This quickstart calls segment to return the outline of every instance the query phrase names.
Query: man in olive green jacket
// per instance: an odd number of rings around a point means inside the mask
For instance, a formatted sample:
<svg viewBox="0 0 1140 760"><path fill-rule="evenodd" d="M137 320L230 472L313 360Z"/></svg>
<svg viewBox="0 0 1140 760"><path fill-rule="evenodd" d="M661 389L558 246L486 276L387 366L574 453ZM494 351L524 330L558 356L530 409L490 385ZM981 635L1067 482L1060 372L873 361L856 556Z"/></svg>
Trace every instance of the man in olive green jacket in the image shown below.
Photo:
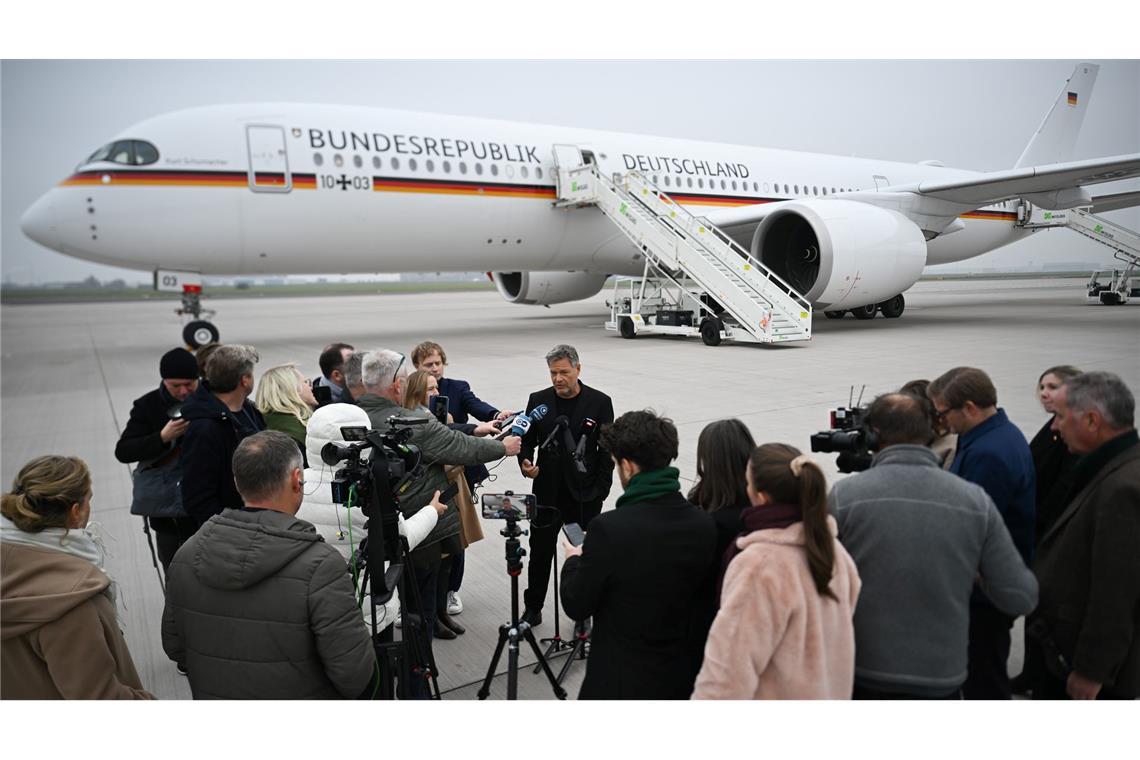
<svg viewBox="0 0 1140 760"><path fill-rule="evenodd" d="M420 449L425 472L400 497L400 511L408 518L431 501L436 493L446 490L448 484L444 465L468 465L489 462L519 453L522 440L515 435L501 440L474 437L451 429L426 412L418 414L403 407L402 402L409 365L404 355L385 349L377 349L366 354L362 366L362 380L365 392L356 402L369 416L373 429L387 430L389 417L427 417L427 423L413 427L414 433L409 443ZM415 571L426 619L424 627L429 641L434 637L438 574L442 554L454 554L462 548L459 538L460 524L457 506L453 498L434 529L409 556Z"/></svg>

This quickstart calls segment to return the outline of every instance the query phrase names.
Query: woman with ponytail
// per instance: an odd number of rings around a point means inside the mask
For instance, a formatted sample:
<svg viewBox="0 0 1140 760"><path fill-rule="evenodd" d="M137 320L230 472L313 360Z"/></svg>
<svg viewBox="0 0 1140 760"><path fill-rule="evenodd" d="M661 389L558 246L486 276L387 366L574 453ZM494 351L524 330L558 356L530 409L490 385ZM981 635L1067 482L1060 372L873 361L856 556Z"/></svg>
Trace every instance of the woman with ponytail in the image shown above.
<svg viewBox="0 0 1140 760"><path fill-rule="evenodd" d="M848 699L852 694L854 672L854 632L852 620L860 583L854 562L836 539L836 523L827 513L826 479L816 463L793 447L782 444L766 444L753 450L746 471L748 497L753 506L742 512L743 532L728 551L719 611L708 637L703 664L695 685L693 699Z"/></svg>
<svg viewBox="0 0 1140 760"><path fill-rule="evenodd" d="M0 699L151 699L143 687L116 618L115 584L103 570L105 552L98 537L88 529L92 491L90 473L84 462L74 457L41 456L24 465L0 503L0 574L4 578L0 599Z"/></svg>

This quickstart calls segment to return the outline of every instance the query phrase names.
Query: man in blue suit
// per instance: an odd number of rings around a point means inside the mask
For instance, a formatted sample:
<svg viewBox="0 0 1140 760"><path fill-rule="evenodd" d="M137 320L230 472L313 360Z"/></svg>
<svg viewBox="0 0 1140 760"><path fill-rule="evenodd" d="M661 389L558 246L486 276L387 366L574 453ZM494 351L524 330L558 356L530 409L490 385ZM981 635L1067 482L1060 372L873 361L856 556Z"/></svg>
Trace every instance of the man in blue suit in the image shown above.
<svg viewBox="0 0 1140 760"><path fill-rule="evenodd" d="M939 419L958 436L956 453L950 471L966 480L981 486L993 500L1024 562L1031 564L1035 537L1035 503L1036 471L1026 438L997 405L996 388L983 370L958 366L930 383L928 393ZM968 674L962 693L966 699L1010 699L1012 690L1007 673L1012 618L997 610L977 589L971 599Z"/></svg>
<svg viewBox="0 0 1140 760"><path fill-rule="evenodd" d="M448 411L454 423L467 424L469 417L484 422L504 419L514 412L507 410L501 411L475 396L468 382L464 380L443 377L447 362L446 353L440 344L430 341L426 341L417 345L411 353L412 363L417 370L427 371L437 379L439 394L448 398ZM464 609L457 593L461 585L464 567L463 552L453 558L449 584L447 610L449 615L457 615ZM474 494L478 485L490 475L483 464L465 467L465 477Z"/></svg>

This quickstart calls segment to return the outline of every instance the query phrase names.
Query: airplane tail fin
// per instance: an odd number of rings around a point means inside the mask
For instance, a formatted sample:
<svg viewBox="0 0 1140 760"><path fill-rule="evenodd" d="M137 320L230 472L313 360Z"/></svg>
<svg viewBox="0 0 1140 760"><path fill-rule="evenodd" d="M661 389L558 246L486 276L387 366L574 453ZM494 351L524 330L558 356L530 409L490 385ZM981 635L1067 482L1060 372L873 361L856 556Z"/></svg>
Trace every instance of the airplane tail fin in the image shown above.
<svg viewBox="0 0 1140 760"><path fill-rule="evenodd" d="M1013 168L1020 168L1048 164L1061 163L1071 160L1074 146L1079 133L1099 68L1096 64L1082 62L1077 65L1073 73L1061 89L1060 94Z"/></svg>

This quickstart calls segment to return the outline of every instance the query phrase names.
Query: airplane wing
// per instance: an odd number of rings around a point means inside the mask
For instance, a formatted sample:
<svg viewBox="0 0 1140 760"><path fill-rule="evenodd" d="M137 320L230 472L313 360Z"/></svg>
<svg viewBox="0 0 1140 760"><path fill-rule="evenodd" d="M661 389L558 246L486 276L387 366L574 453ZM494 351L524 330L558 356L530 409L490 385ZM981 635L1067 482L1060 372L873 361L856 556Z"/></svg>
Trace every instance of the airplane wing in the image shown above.
<svg viewBox="0 0 1140 760"><path fill-rule="evenodd" d="M1121 193L1093 196L1092 211L1096 213L1101 213L1140 205L1140 191L1134 191Z"/></svg>

